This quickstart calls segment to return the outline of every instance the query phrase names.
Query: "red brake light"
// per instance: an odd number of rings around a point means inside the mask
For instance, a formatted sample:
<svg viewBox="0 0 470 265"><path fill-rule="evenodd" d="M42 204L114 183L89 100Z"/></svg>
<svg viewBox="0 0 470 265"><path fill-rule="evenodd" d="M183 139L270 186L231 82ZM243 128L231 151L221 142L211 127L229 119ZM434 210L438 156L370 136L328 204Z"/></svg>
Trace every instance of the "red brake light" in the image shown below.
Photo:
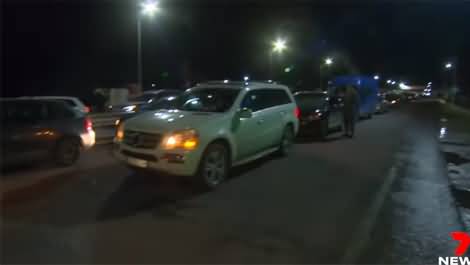
<svg viewBox="0 0 470 265"><path fill-rule="evenodd" d="M296 107L294 110L294 113L295 117L300 118L301 112L299 108L300 107Z"/></svg>
<svg viewBox="0 0 470 265"><path fill-rule="evenodd" d="M88 132L89 131L93 130L92 121L89 117L86 117L85 120L85 128Z"/></svg>
<svg viewBox="0 0 470 265"><path fill-rule="evenodd" d="M87 113L89 113L91 110L89 106L85 106L84 108L84 112Z"/></svg>

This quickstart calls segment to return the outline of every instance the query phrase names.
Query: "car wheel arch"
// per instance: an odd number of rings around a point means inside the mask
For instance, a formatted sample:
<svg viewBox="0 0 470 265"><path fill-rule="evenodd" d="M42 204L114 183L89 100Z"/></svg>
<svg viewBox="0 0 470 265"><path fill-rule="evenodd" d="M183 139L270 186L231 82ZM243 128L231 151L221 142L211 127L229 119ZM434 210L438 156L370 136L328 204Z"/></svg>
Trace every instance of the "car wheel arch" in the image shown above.
<svg viewBox="0 0 470 265"><path fill-rule="evenodd" d="M232 158L235 157L234 150L232 147L232 145L228 139L226 138L219 137L211 141L207 144L206 149L212 144L217 143L219 143L223 145L227 148L229 156L229 160L231 164L232 162Z"/></svg>

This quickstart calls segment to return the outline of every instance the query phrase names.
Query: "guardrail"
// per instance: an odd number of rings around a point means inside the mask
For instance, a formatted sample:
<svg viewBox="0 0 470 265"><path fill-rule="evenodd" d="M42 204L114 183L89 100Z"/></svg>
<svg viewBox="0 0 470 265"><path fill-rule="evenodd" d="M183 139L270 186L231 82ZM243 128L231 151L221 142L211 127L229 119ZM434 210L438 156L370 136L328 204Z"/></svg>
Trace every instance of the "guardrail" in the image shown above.
<svg viewBox="0 0 470 265"><path fill-rule="evenodd" d="M116 120L129 113L119 112L115 113L111 112L107 112L103 113L92 113L88 115L92 120L93 125L96 135L96 144L103 144L112 143L113 138L115 133L115 124Z"/></svg>
<svg viewBox="0 0 470 265"><path fill-rule="evenodd" d="M94 127L99 127L114 126L117 119L121 117L126 113L100 113L92 114L88 115L92 120Z"/></svg>

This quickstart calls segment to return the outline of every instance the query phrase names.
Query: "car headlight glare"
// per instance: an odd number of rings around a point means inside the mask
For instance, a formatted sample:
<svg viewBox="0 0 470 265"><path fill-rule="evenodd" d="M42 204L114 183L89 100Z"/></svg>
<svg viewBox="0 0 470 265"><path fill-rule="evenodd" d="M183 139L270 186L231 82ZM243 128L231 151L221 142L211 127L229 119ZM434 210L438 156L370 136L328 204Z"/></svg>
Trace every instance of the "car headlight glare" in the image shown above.
<svg viewBox="0 0 470 265"><path fill-rule="evenodd" d="M136 112L137 110L137 105L129 105L131 106L127 106L123 107L123 110L127 112Z"/></svg>
<svg viewBox="0 0 470 265"><path fill-rule="evenodd" d="M124 136L124 126L122 125L124 125L121 121L117 127L116 134L116 141L121 142L123 140Z"/></svg>
<svg viewBox="0 0 470 265"><path fill-rule="evenodd" d="M167 150L176 149L181 148L179 149L191 150L195 149L197 146L199 141L198 136L196 131L191 129L192 130L186 130L182 131L174 132L164 137L163 141L162 142L162 147Z"/></svg>

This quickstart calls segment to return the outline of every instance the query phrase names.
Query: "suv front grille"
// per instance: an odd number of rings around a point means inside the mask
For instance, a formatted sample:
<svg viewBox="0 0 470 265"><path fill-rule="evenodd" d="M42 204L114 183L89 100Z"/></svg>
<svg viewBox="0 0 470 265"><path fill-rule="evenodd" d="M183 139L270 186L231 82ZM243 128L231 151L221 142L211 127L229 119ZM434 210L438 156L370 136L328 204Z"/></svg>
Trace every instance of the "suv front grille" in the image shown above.
<svg viewBox="0 0 470 265"><path fill-rule="evenodd" d="M136 148L152 149L156 147L160 142L162 138L162 134L156 134L140 132L129 130L125 130L124 133L124 137L123 142L127 145Z"/></svg>

